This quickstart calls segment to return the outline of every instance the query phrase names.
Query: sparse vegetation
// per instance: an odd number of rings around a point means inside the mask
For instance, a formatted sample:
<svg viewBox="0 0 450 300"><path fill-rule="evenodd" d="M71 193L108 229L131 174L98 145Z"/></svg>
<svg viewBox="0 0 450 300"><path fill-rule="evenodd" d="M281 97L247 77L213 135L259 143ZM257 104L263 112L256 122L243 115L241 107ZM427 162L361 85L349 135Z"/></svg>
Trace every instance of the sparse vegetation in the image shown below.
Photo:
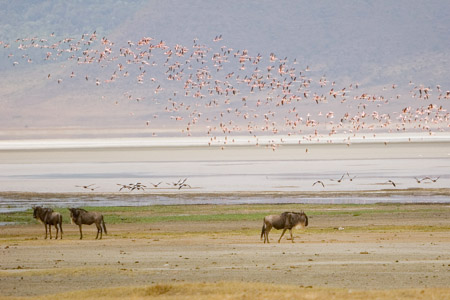
<svg viewBox="0 0 450 300"><path fill-rule="evenodd" d="M186 205L131 207L84 207L90 211L98 211L105 215L108 233L101 242L92 236L80 241L77 225L64 225L64 240L43 240L41 226L32 217L31 210L0 215L1 221L23 222L23 225L1 227L0 249L6 255L0 270L0 285L8 290L8 295L30 295L34 299L43 299L51 296L60 299L108 299L112 298L151 299L215 299L232 298L260 299L264 297L284 299L299 295L313 299L371 299L384 298L407 299L444 299L449 292L447 283L447 255L438 249L444 248L449 232L450 206L433 204L314 205ZM270 213L304 210L310 217L307 229L294 231L296 243L274 243L269 247L260 241L262 217ZM22 285L42 280L59 280L61 288L50 292L33 290ZM278 276L297 275L301 280L294 276L284 285L271 283L269 273ZM401 287L384 276L387 271L401 278ZM305 274L305 267L313 274L326 274L336 272L336 277L310 276ZM428 245L434 247L441 254L428 258ZM68 223L68 209L57 208L65 217ZM419 266L421 271L409 273L412 266ZM402 255L395 251L399 247L408 254ZM342 285L342 276L351 281ZM418 247L419 255L408 247ZM32 255L37 251L43 255L39 258ZM351 291L337 287L355 287ZM96 230L91 227L85 227L91 232ZM377 290L385 287L392 290ZM423 265L424 256L428 263ZM238 283L232 280L243 280Z"/></svg>
<svg viewBox="0 0 450 300"><path fill-rule="evenodd" d="M83 207L89 211L102 212L105 216L105 220L106 224L137 223L180 222L214 222L257 221L261 220L265 215L273 213L280 213L286 211L297 211L304 210L310 216L332 216L345 215L357 217L362 216L374 216L384 214L396 213L404 215L410 215L419 213L423 215L441 212L450 210L448 206L436 204L430 205L404 204L373 204L367 205L351 204L335 205L278 204L276 205L161 205L138 207ZM0 222L12 222L20 224L33 224L36 222L32 217L32 209L24 211L8 213L0 213ZM69 211L65 208L54 208L55 211L59 212L63 215L64 223L69 223Z"/></svg>

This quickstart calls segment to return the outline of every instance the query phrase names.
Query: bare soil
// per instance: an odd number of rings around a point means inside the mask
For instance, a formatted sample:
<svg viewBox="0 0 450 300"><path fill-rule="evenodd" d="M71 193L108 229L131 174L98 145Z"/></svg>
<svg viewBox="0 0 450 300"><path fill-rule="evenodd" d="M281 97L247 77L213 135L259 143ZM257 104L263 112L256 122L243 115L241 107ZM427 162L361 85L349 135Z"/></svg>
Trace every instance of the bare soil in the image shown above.
<svg viewBox="0 0 450 300"><path fill-rule="evenodd" d="M264 244L260 239L261 222L246 221L232 222L181 222L154 224L123 224L107 225L109 234L101 240L95 240L95 230L93 226L84 226L84 240L79 240L78 228L74 225L65 225L63 240L44 240L44 230L42 225L0 226L0 296L39 296L63 292L100 288L186 282L256 282L282 284L317 288L345 288L361 290L436 288L450 288L450 213L447 207L440 213L426 214L425 218L420 218L420 213L407 215L393 213L370 216L339 215L335 216L313 216L307 230L295 230L295 244L287 239L287 233L280 244L276 242L281 232L274 230L270 233L271 244Z"/></svg>

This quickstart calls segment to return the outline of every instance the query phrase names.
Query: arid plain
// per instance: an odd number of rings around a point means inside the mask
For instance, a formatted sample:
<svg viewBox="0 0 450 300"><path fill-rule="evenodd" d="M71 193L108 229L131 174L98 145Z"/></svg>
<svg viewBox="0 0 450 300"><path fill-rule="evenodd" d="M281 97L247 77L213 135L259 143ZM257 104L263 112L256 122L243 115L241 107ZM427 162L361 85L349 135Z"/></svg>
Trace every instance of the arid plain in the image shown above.
<svg viewBox="0 0 450 300"><path fill-rule="evenodd" d="M148 207L129 211L125 208L106 208L108 234L101 240L94 240L95 232L93 227L84 226L84 239L80 241L77 225L64 224L64 238L60 240L44 240L44 227L40 224L0 226L0 248L2 258L0 269L0 288L2 297L46 297L50 294L58 294L58 298L115 297L123 296L116 287L128 287L128 296L136 298L154 297L185 298L189 296L219 298L259 298L264 293L283 298L300 293L312 299L333 296L350 299L386 297L429 299L448 299L450 292L450 206L443 204L377 204L373 205L203 205L188 206L181 215L182 206ZM295 230L295 244L285 238L276 244L280 231L273 230L270 235L272 244L265 244L260 240L261 220L257 217L266 213L303 208L310 216L310 226L305 230Z"/></svg>

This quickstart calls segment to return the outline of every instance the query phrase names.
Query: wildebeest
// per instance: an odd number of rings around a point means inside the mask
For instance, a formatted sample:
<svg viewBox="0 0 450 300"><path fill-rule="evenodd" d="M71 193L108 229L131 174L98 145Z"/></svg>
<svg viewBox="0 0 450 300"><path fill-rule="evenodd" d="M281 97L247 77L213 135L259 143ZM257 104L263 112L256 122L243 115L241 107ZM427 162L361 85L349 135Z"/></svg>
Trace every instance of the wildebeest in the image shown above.
<svg viewBox="0 0 450 300"><path fill-rule="evenodd" d="M47 239L47 224L48 226L48 230L50 233L50 239L52 239L51 226L55 226L56 230L56 239L58 238L58 234L59 230L61 231L60 238L62 239L63 232L62 225L62 216L59 212L54 212L53 209L49 208L45 208L38 206L37 207L33 207L33 217L40 221L40 222L44 224L45 230L45 239ZM58 230L58 226L59 224L59 228Z"/></svg>
<svg viewBox="0 0 450 300"><path fill-rule="evenodd" d="M279 244L285 232L285 231L289 229L291 237L292 243L294 240L292 233L292 229L299 226L304 227L308 226L308 218L306 214L302 211L303 212L285 212L280 215L270 215L265 217L264 220L263 227L262 225L261 240L264 235L264 243L267 241L269 244L269 240L268 235L272 227L279 230L280 229L284 229L278 241Z"/></svg>
<svg viewBox="0 0 450 300"><path fill-rule="evenodd" d="M97 228L97 232L96 239L98 239L100 233L100 239L102 239L102 233L104 231L106 235L107 233L106 227L105 225L103 215L97 212L89 212L83 209L79 208L69 208L71 218L72 222L79 226L80 234L80 239L84 238L83 237L82 232L82 224L90 225L94 223ZM103 231L102 230L103 226Z"/></svg>

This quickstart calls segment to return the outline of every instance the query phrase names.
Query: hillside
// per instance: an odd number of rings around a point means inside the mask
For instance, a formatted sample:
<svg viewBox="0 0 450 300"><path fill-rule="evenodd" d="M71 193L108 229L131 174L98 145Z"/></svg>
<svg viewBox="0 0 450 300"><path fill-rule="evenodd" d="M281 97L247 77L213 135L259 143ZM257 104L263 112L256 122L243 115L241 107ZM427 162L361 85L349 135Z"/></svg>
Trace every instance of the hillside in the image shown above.
<svg viewBox="0 0 450 300"><path fill-rule="evenodd" d="M212 120L228 109L240 110L240 116L230 120L243 129L247 126L244 114L263 115L276 110L275 122L285 122L289 110L303 111L302 122L310 115L325 114L332 110L338 118L348 112L359 115L358 104L341 104L331 98L332 92L359 85L359 90L346 93L349 98L370 93L378 98L396 100L373 108L364 113L397 113L406 107L412 107L412 111L431 104L446 109L450 105L439 96L449 89L450 67L448 34L450 30L450 3L446 1L357 1L295 1L229 1L225 3L217 1L79 1L56 3L52 1L20 2L1 1L3 9L0 13L0 124L3 128L112 128L117 127L150 128L152 133L162 129L172 129L182 134L192 119L191 113L174 113L170 106L180 105L194 107L203 115L196 129L204 135L206 126L221 127L220 122L201 123L203 118ZM295 75L312 84L305 88L300 82L297 88L299 95L329 97L324 101L318 102L304 101L280 108L273 104L266 107L250 105L261 99L283 97L281 90L273 95L266 90L256 94L243 86L241 80L265 70L271 63L276 71L280 64L286 65L286 74L280 74L280 82L290 81L287 72L295 68ZM189 64L183 54L165 61L168 48L175 52L177 45L186 48L187 55L192 54L199 45L207 49L204 62L192 67L198 70L206 65L211 73L210 89L214 80L226 81L225 75L233 72L241 75L232 88L240 84L239 95L201 98L181 97L185 81L195 70L188 71ZM134 55L147 50L136 45L144 37L152 38L150 45L155 45L162 41L167 48L163 53L156 48L144 62L132 66L120 50L130 48ZM249 58L261 57L261 63L256 67L248 65L241 71L241 65L232 61L234 57L242 57L244 50ZM180 82L166 80L169 63L179 63L179 70L184 72ZM106 59L83 66L76 58L92 58L105 49L105 45L112 51ZM215 71L214 54L231 49L220 71ZM434 98L421 99L412 103L410 98L422 88L428 89ZM119 63L126 67L121 80L106 84L117 69ZM246 98L251 108L241 109L242 98ZM76 41L80 46L71 57L71 49ZM162 88L160 93L154 94L157 81ZM146 71L141 83L134 79ZM274 63L268 59L272 53L277 57ZM330 127L325 118L321 129ZM213 100L219 101L221 105L208 105ZM328 83L325 89L320 82L323 78ZM94 34L96 38L89 44L85 43ZM260 128L266 125L264 121L254 125ZM174 122L170 119L183 118L184 122ZM154 62L154 68L142 64ZM312 128L303 128L302 132L309 132ZM213 38L221 36L220 40L214 43ZM438 84L443 91L436 90ZM222 104L229 99L229 105Z"/></svg>

